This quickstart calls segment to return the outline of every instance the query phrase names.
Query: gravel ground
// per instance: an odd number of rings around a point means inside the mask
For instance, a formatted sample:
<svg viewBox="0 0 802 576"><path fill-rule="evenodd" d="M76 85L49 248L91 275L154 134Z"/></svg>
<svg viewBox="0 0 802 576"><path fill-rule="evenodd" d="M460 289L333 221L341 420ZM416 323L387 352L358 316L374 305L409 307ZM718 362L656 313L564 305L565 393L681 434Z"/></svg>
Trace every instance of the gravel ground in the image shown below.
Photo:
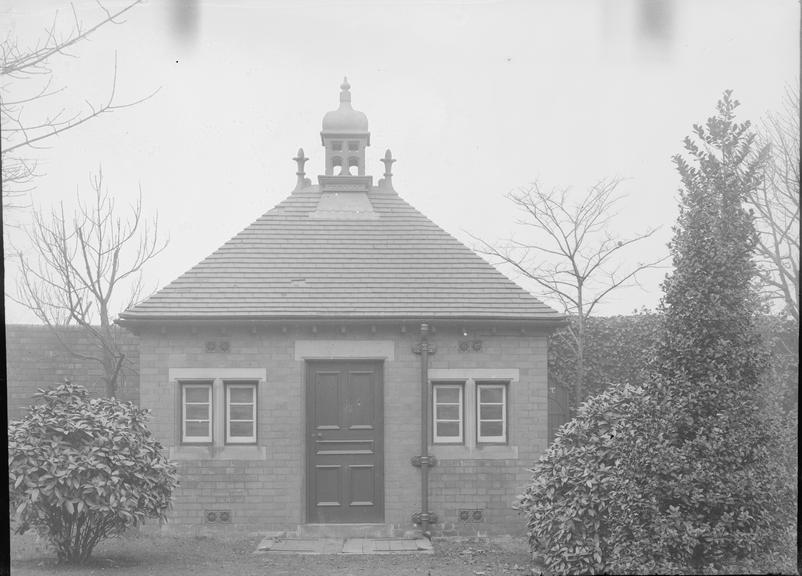
<svg viewBox="0 0 802 576"><path fill-rule="evenodd" d="M236 535L225 538L178 536L151 534L134 534L108 541L96 547L91 564L78 568L56 566L54 556L30 535L11 537L12 576L38 576L54 574L136 576L174 576L178 575L209 576L232 575L309 576L486 576L505 575L530 576L541 572L532 569L525 540L512 538L487 540L469 539L435 539L435 554L408 554L348 556L336 555L253 554L261 538L257 535Z"/></svg>

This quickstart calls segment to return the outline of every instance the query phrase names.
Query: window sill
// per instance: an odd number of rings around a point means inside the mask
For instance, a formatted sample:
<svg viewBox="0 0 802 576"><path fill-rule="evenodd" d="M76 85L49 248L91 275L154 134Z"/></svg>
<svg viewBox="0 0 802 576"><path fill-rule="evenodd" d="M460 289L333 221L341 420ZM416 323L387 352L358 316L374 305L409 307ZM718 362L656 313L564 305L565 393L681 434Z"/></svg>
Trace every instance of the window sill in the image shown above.
<svg viewBox="0 0 802 576"><path fill-rule="evenodd" d="M170 447L169 452L169 458L177 461L200 460L207 460L211 459L222 460L266 460L266 451L264 446L246 445L204 446L197 446L183 445L179 446Z"/></svg>
<svg viewBox="0 0 802 576"><path fill-rule="evenodd" d="M506 445L483 445L477 446L445 445L439 444L430 446L429 452L440 460L466 460L470 459L483 460L495 460L518 459L518 447Z"/></svg>

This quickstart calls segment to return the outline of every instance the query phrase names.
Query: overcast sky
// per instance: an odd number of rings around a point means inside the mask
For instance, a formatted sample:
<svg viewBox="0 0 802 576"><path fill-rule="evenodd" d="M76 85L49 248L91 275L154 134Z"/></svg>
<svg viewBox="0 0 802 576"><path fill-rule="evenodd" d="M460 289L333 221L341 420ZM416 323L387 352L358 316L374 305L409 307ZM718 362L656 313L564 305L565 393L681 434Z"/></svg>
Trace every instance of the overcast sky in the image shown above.
<svg viewBox="0 0 802 576"><path fill-rule="evenodd" d="M349 76L353 107L368 114L371 136L367 169L377 181L384 169L379 161L389 147L395 156L394 185L402 197L469 246L472 235L494 242L516 234L514 209L503 195L537 179L544 187L571 186L579 192L601 178L623 176L622 191L628 194L615 227L624 236L651 226L662 226L655 238L628 256L633 261L664 253L677 212L678 178L671 162L694 123L706 120L724 90L731 88L742 103L741 116L758 122L768 111L780 109L786 88L799 82L799 2L795 0L381 1L149 1L131 11L124 24L105 27L66 57L53 58L54 85L67 87L49 105L78 111L86 99L97 104L109 95L116 52L118 102L132 101L158 90L147 102L97 119L52 141L49 149L35 152L42 173L31 196L32 204L47 209L63 201L70 211L77 193L89 194L88 177L99 165L120 209L135 201L140 188L146 213L158 214L160 231L171 239L168 247L146 271L147 286L163 286L205 257L290 193L296 180L293 157L300 146L311 159L306 172L314 181L324 168L319 125L325 112L336 108L342 76ZM64 32L70 28L72 16L68 2L5 0L0 8L0 32L17 37L21 46L33 45L56 14ZM641 276L641 287L619 292L599 311L605 314L624 313L659 302L663 270ZM102 17L95 2L75 1L78 15L87 25ZM7 299L6 322L36 322L32 315ZM5 225L27 223L27 210L4 214ZM14 266L6 261L6 290L14 291ZM26 242L18 229L6 235L25 251ZM11 91L28 89L18 82Z"/></svg>

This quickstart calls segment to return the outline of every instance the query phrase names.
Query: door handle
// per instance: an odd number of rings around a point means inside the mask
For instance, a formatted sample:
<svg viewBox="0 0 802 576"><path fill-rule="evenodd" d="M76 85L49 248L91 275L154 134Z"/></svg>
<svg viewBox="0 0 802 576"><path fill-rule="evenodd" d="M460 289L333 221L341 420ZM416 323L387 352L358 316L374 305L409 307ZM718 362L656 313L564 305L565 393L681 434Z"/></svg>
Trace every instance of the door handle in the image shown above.
<svg viewBox="0 0 802 576"><path fill-rule="evenodd" d="M315 437L320 438L324 437L322 433L315 433L317 434L313 434L313 438Z"/></svg>

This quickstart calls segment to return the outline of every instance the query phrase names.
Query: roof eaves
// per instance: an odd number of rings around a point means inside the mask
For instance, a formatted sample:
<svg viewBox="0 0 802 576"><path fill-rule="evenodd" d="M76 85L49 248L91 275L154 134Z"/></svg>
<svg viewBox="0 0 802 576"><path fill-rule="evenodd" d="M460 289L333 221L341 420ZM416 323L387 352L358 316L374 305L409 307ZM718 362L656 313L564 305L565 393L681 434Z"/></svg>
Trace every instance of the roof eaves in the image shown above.
<svg viewBox="0 0 802 576"><path fill-rule="evenodd" d="M115 320L115 324L127 328L142 327L146 326L179 325L193 326L210 325L216 326L221 324L249 326L275 324L323 325L328 324L366 324L370 325L436 323L440 325L489 324L536 327L540 329L555 329L568 324L567 316L557 314L552 316L536 317L508 316L457 316L453 317L435 316L378 316L374 317L336 316L303 317L295 316L269 316L261 317L255 316L247 317L231 315L222 315L205 317L172 315L173 316L141 315L122 317Z"/></svg>

